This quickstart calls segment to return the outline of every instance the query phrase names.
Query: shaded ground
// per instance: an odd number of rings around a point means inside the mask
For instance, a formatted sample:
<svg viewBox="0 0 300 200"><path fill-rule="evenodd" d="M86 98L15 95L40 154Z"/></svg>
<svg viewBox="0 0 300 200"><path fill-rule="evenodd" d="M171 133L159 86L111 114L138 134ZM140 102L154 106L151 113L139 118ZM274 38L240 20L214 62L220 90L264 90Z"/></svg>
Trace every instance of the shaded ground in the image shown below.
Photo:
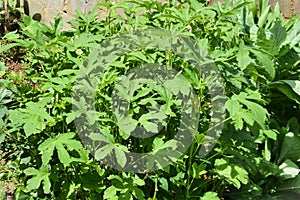
<svg viewBox="0 0 300 200"><path fill-rule="evenodd" d="M11 200L13 200L15 187L16 187L16 183L11 179L13 178L9 178L9 181L3 181L3 177L9 174L13 174L13 170L10 166L10 163L5 163L3 157L5 157L5 155L0 149L0 199ZM5 180L6 178L6 177L4 178Z"/></svg>

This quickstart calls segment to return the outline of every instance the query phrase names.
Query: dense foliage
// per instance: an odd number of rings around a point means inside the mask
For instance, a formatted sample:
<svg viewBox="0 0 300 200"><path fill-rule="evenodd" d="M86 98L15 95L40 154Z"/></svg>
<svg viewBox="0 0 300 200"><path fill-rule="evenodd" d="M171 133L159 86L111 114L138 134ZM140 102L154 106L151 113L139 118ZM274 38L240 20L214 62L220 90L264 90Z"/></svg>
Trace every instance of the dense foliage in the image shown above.
<svg viewBox="0 0 300 200"><path fill-rule="evenodd" d="M152 0L128 0L113 4L104 1L98 5L105 9L108 15L104 20L98 20L99 12L98 6L87 15L77 12L75 20L70 22L74 30L62 31L62 21L60 17L56 18L50 27L34 20L25 15L20 25L20 30L6 33L1 40L0 53L0 143L1 159L0 174L3 191L11 183L15 188L14 195L15 199L166 199L283 199L298 199L300 194L300 26L298 15L285 20L277 6L272 10L265 0L256 5L254 1L239 0L232 6L232 0L227 0L226 4L207 7L204 1L193 0L160 2ZM165 128L156 136L144 139L136 139L128 135L122 124L118 124L111 112L112 89L121 76L134 67L149 63L164 65L181 72L193 87L201 104L199 127L194 141L186 153L169 166L155 172L135 173L122 172L108 167L97 161L83 145L79 137L74 121L78 115L72 108L73 87L78 71L93 50L102 42L120 33L147 28L148 27L166 29L197 41L214 61L224 81L226 96L226 118L221 136L214 148L205 158L199 158L198 152L208 129L211 108L208 88L201 76L181 57L168 50L151 49L151 44L140 50L134 50L118 58L101 75L96 93L97 118L115 144L127 150L139 152L156 150L166 145L176 145L168 143L177 129L180 107L172 94L162 92L162 88L156 85L144 85L130 92L130 120L143 126L148 130L158 129L152 121L165 121ZM165 109L163 113L150 111L152 104L160 103ZM101 151L100 157L113 151L114 147ZM115 151L119 162L122 166L122 154ZM117 8L124 8L124 17L117 13Z"/></svg>

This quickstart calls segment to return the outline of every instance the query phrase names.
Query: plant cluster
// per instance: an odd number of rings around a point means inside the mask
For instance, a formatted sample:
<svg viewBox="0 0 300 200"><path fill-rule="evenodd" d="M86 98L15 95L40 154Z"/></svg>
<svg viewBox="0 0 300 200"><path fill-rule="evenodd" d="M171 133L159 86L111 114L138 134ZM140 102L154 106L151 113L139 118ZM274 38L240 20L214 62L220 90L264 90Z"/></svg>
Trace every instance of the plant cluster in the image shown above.
<svg viewBox="0 0 300 200"><path fill-rule="evenodd" d="M286 20L280 12L278 5L272 11L267 0L261 0L258 5L252 0L237 0L232 7L233 0L227 0L224 5L206 6L206 1L188 0L170 0L164 3L152 0L127 0L116 3L101 1L87 16L77 11L75 20L71 21L72 30L62 31L62 19L58 16L49 27L24 15L19 31L9 32L1 39L0 54L4 60L0 64L0 150L1 164L0 172L1 180L5 182L13 182L16 186L14 193L15 199L198 199L206 200L231 199L297 199L300 194L300 24L298 15ZM73 106L80 107L80 101L73 102L74 85L81 68L99 45L105 41L119 34L147 28L164 29L197 41L215 63L223 79L226 96L226 118L219 141L207 157L200 158L198 152L209 128L211 106L210 91L204 77L196 71L190 63L170 50L153 49L151 44L136 40L144 48L137 50L133 50L120 56L101 73L95 93L96 118L91 120L102 125L106 138L113 145L97 150L94 158L81 142L75 122L83 113L74 112ZM112 112L114 87L129 70L150 63L155 63L180 72L191 85L201 105L197 111L201 117L192 144L186 152L168 166L154 172L134 173L117 171L96 160L111 154L116 155L118 164L122 166L126 161L120 148L126 151L147 152L178 145L170 142L177 130L182 107L173 93L186 92L186 86L170 81L168 91L164 86L137 79L141 84L122 78L123 87L117 88L121 97L128 99L129 114L126 119L117 118ZM156 136L145 138L135 138L127 134L139 126L150 132L158 131L158 123L164 126ZM105 8L107 16L104 20L98 20L99 12L98 5ZM17 68L7 64L12 62L21 66ZM89 136L97 141L99 135L94 134ZM116 11L121 8L125 11L122 16ZM156 110L158 104L160 109Z"/></svg>

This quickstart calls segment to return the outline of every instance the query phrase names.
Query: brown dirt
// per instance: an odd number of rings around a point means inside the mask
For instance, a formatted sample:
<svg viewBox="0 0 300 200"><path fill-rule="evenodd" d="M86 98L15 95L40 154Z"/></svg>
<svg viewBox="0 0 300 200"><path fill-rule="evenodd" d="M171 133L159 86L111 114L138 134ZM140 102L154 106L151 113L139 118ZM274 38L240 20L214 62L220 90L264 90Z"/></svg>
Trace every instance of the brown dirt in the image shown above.
<svg viewBox="0 0 300 200"><path fill-rule="evenodd" d="M10 179L11 180L7 181L0 180L0 185L2 188L4 194L4 198L7 200L13 200L14 195L14 191L16 187L16 183L15 183ZM9 163L6 163L3 157L5 157L5 153L3 153L0 149L0 173L5 173L12 170L9 165ZM1 199L1 195L0 197Z"/></svg>
<svg viewBox="0 0 300 200"><path fill-rule="evenodd" d="M15 75L19 75L20 71L24 76L26 74L25 70L22 64L20 63L17 62L19 61L10 60L8 60L4 62L6 66L7 66L10 73L13 71L17 74Z"/></svg>
<svg viewBox="0 0 300 200"><path fill-rule="evenodd" d="M18 61L11 59L7 59L7 60L2 57L0 57L0 61L4 62L5 66L9 67L8 68L8 72L10 73L15 72L18 77L19 73L22 73L23 77L24 75L23 83L28 84L30 84L32 88L38 87L37 86L41 83L38 81L35 83L30 82L26 77L26 70L23 64ZM36 70L39 71L39 69Z"/></svg>

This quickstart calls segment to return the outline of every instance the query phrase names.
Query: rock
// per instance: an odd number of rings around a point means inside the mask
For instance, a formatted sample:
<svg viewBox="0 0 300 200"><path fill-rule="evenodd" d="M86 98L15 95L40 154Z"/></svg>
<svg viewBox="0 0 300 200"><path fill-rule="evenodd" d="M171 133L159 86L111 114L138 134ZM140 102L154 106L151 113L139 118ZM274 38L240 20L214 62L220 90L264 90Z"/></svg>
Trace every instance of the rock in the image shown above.
<svg viewBox="0 0 300 200"><path fill-rule="evenodd" d="M54 18L59 14L62 16L63 20L63 29L69 29L71 28L69 24L67 22L74 18L75 11L76 9L81 11L85 14L86 14L93 9L97 2L97 0L28 0L28 7L29 15L33 18L42 22L48 24L53 21Z"/></svg>

